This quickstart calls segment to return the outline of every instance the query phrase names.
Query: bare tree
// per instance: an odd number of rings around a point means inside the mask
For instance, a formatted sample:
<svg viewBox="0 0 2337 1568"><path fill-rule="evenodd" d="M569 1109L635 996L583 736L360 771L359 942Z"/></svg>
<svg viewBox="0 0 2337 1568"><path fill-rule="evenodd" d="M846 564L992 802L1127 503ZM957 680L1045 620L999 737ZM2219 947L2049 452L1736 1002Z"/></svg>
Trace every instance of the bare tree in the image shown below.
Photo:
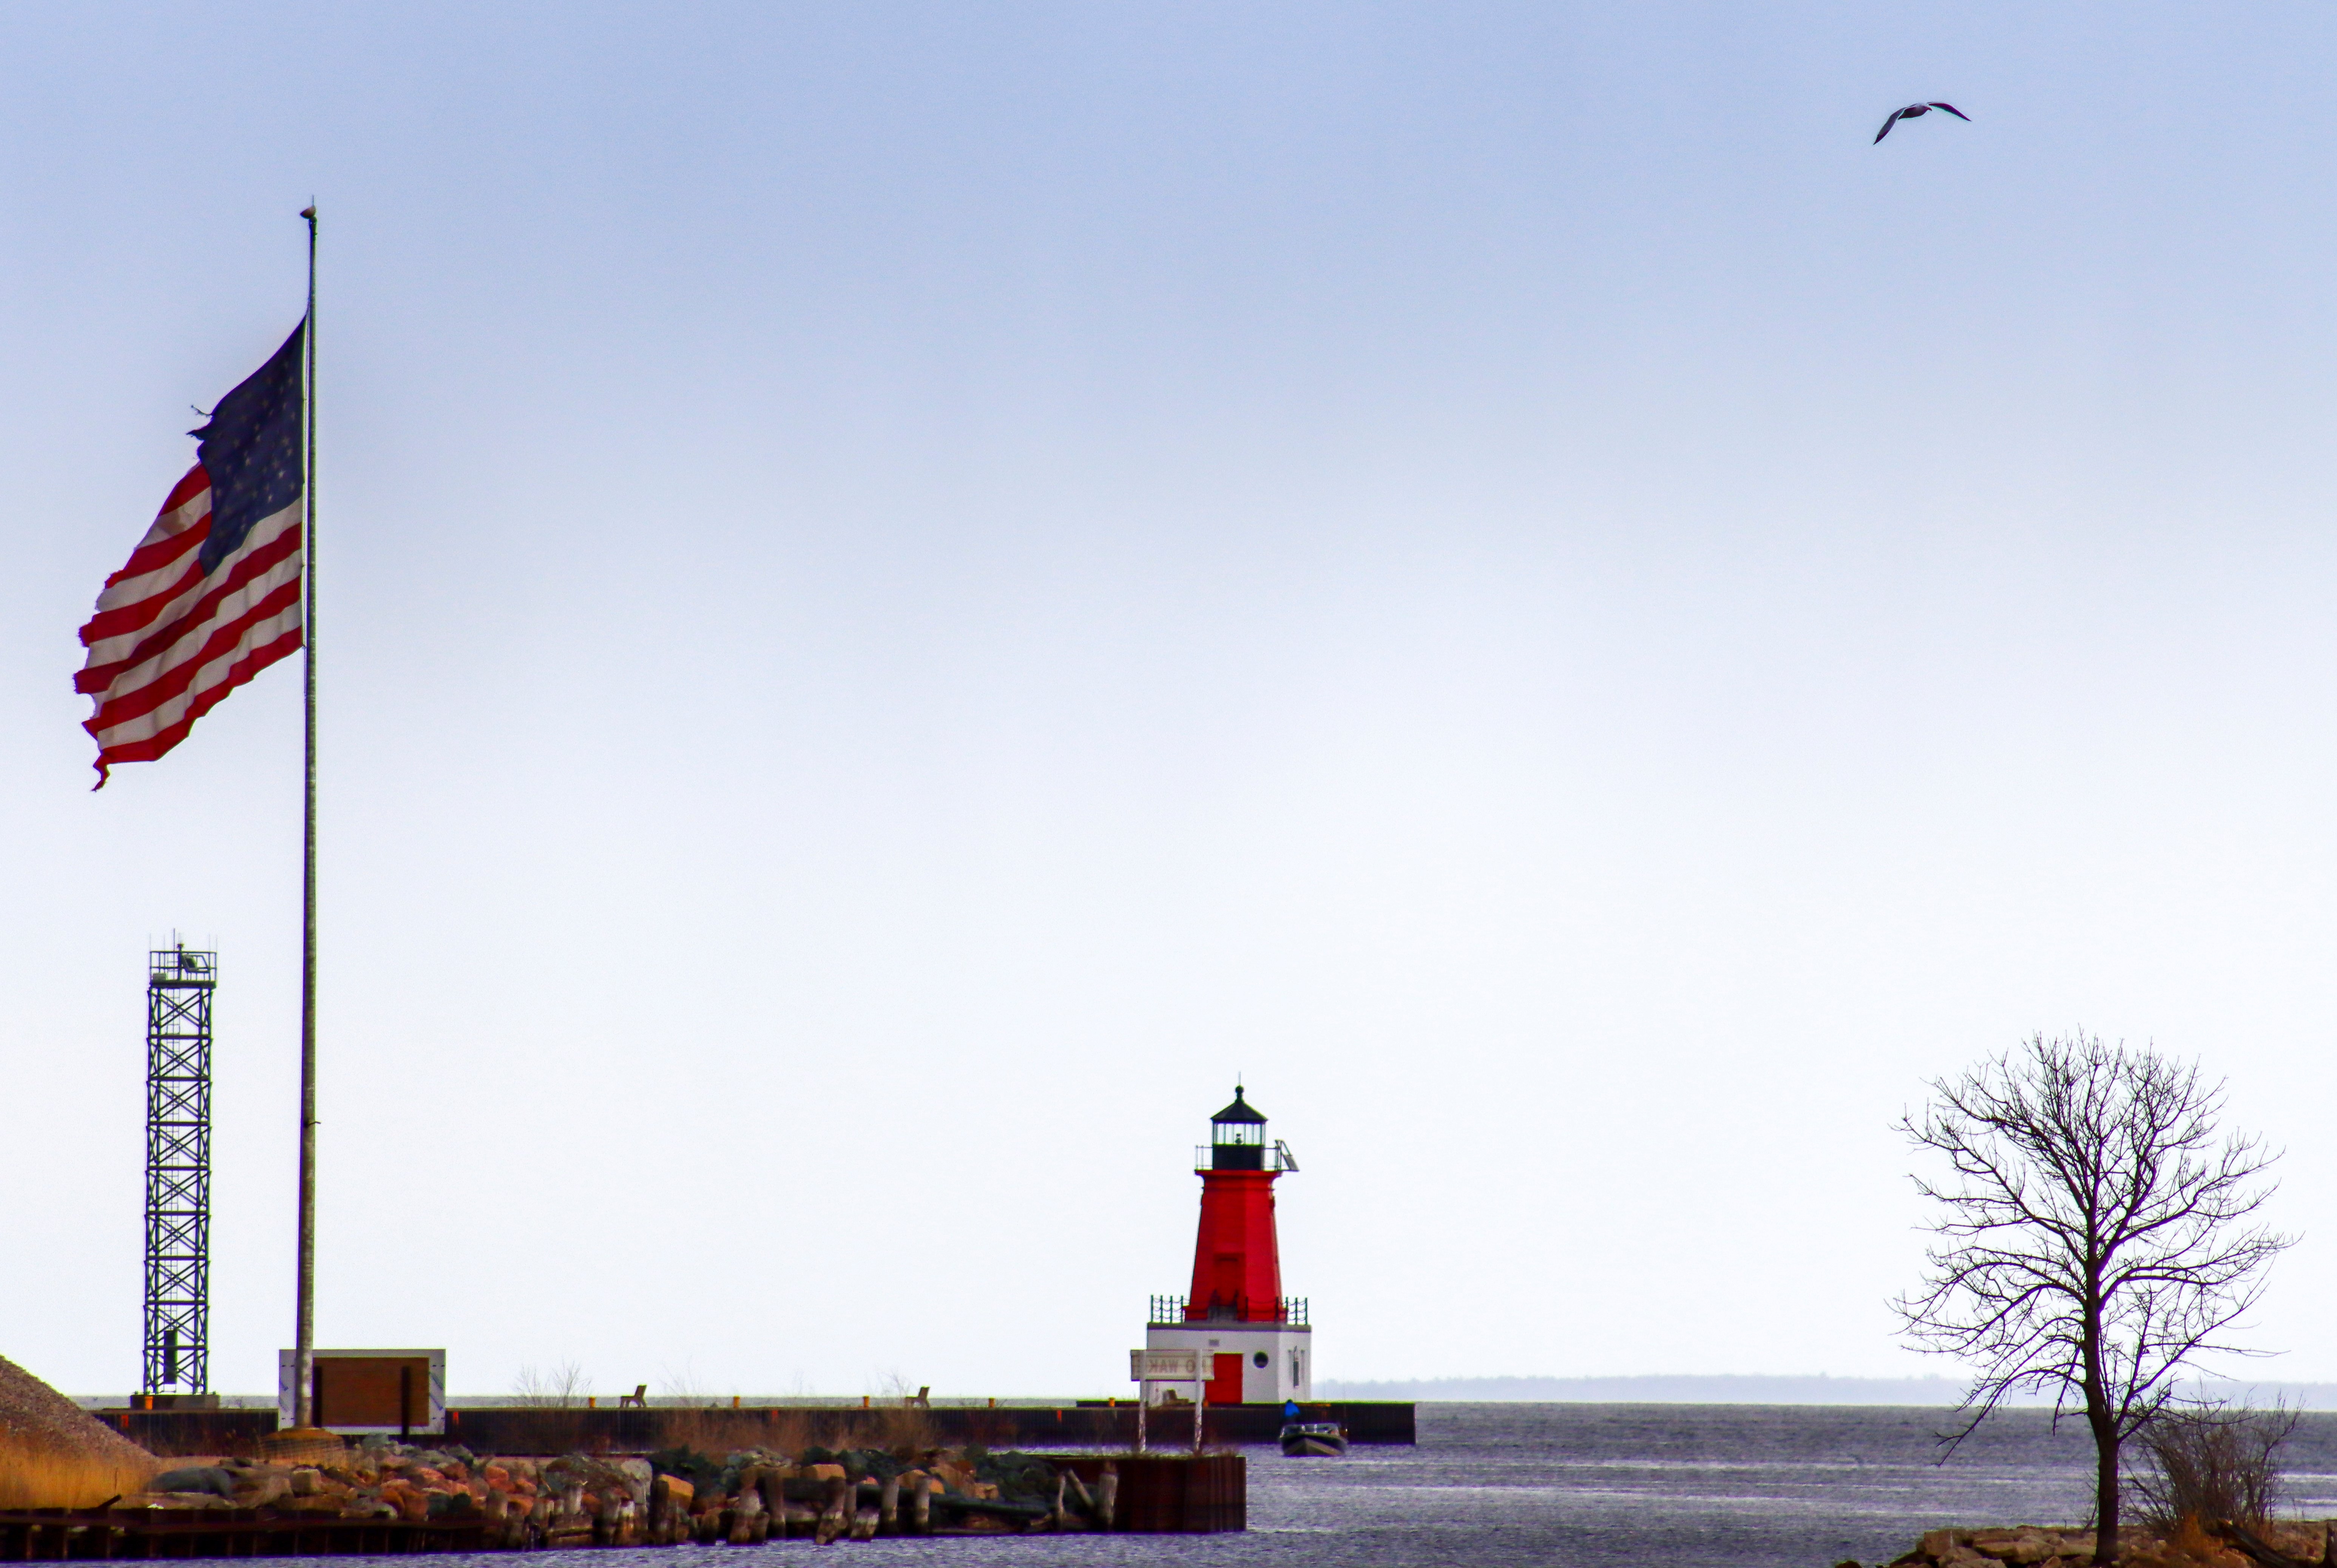
<svg viewBox="0 0 2337 1568"><path fill-rule="evenodd" d="M586 1379L582 1369L572 1361L563 1361L543 1373L532 1365L523 1366L513 1386L513 1403L523 1406L547 1408L572 1408L582 1403L586 1396Z"/></svg>
<svg viewBox="0 0 2337 1568"><path fill-rule="evenodd" d="M1934 1081L1926 1110L1897 1124L1916 1149L1945 1156L1953 1178L1941 1184L1917 1177L1918 1192L1939 1205L1923 1285L1893 1304L1920 1348L1955 1356L1973 1370L1959 1442L2010 1395L2051 1393L2057 1416L2081 1409L2096 1444L2097 1563L2117 1558L2120 1446L2167 1404L2176 1370L2202 1352L2244 1352L2218 1339L2260 1297L2263 1269L2292 1240L2250 1221L2273 1191L2260 1177L2273 1159L2255 1139L2217 1132L2225 1090L2149 1048L2109 1047L2082 1034L2064 1039L2038 1035L1951 1080Z"/></svg>

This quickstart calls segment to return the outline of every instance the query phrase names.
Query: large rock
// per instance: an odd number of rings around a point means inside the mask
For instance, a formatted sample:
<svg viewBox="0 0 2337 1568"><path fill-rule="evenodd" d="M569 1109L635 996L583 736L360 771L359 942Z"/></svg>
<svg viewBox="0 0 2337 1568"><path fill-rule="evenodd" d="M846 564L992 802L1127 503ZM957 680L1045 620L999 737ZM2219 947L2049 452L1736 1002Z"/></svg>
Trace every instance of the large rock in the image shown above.
<svg viewBox="0 0 2337 1568"><path fill-rule="evenodd" d="M2058 1554L2058 1542L2034 1528L1978 1530L1971 1533L1970 1543L1973 1550L1983 1556L2025 1568Z"/></svg>
<svg viewBox="0 0 2337 1568"><path fill-rule="evenodd" d="M2089 1568L2095 1543L2092 1532L2027 1526L1970 1530L1937 1529L1925 1533L1913 1549L1897 1561L1901 1565L1928 1564L1934 1568L2036 1568L2041 1564L2059 1564L2061 1568Z"/></svg>
<svg viewBox="0 0 2337 1568"><path fill-rule="evenodd" d="M215 1466L197 1466L176 1469L153 1476L148 1484L151 1490L161 1493L205 1493L231 1500L234 1495L234 1478L226 1469Z"/></svg>
<svg viewBox="0 0 2337 1568"><path fill-rule="evenodd" d="M0 1357L0 1508L89 1508L141 1493L160 1466L153 1455L87 1414L50 1387L5 1358Z"/></svg>

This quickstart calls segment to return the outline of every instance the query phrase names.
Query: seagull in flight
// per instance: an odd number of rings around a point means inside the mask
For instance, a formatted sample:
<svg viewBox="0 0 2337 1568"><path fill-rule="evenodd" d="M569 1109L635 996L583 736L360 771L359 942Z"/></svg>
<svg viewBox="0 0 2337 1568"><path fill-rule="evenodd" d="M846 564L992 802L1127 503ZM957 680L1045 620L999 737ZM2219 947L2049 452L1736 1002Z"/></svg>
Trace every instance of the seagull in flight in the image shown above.
<svg viewBox="0 0 2337 1568"><path fill-rule="evenodd" d="M1903 119L1910 120L1921 116L1935 109L1945 112L1969 122L1970 117L1950 103L1936 101L1928 103L1920 103L1894 110L1886 119L1874 139L1876 144L1888 135L1894 124Z"/></svg>

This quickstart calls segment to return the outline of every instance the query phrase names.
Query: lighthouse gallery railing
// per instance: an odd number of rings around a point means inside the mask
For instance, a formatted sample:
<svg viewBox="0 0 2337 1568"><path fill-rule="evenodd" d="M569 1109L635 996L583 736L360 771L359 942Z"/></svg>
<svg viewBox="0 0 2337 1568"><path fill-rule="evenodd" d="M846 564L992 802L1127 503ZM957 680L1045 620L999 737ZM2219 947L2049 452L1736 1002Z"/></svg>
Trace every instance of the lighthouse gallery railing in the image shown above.
<svg viewBox="0 0 2337 1568"><path fill-rule="evenodd" d="M1245 1295L1232 1299L1216 1297L1197 1308L1186 1295L1150 1296L1148 1327L1174 1327L1199 1321L1231 1321L1308 1326L1308 1298L1286 1298L1260 1300Z"/></svg>

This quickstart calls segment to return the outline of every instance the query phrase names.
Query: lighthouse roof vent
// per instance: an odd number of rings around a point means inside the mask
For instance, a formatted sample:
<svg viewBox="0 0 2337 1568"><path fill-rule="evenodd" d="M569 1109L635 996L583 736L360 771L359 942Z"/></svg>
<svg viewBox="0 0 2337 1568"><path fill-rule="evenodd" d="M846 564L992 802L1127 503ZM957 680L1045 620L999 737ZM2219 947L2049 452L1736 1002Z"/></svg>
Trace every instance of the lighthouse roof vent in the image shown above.
<svg viewBox="0 0 2337 1568"><path fill-rule="evenodd" d="M1243 1086L1237 1084L1234 1102L1209 1118L1213 1123L1252 1123L1263 1125L1267 1119L1245 1101Z"/></svg>

